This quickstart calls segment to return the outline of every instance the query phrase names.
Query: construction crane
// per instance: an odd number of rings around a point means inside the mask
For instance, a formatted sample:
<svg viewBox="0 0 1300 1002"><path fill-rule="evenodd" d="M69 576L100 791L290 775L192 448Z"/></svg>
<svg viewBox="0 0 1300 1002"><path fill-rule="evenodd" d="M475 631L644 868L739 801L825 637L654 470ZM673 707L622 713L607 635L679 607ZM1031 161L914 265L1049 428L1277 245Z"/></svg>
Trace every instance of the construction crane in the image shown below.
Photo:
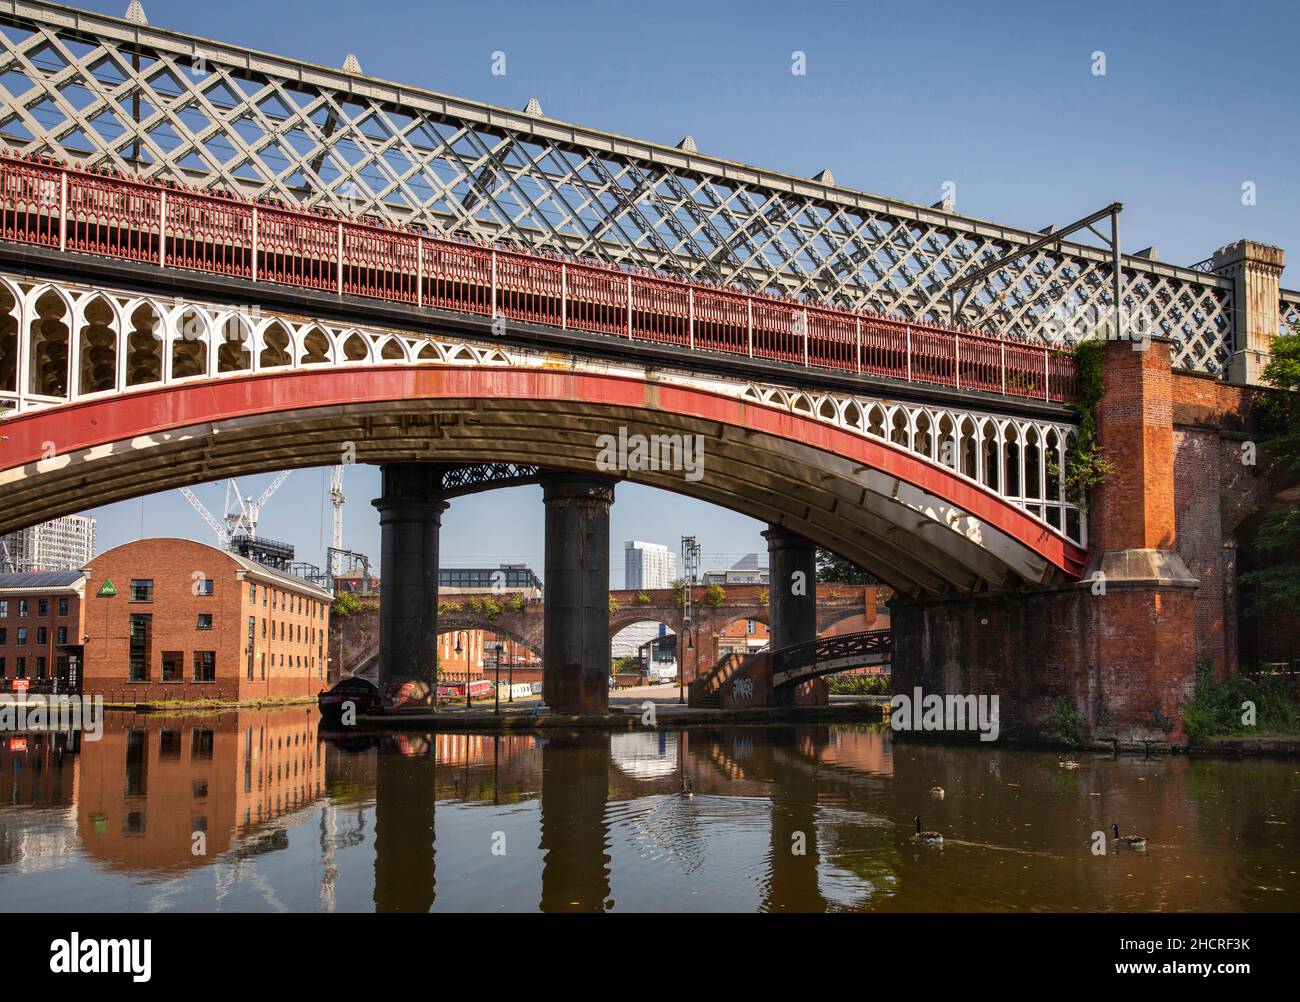
<svg viewBox="0 0 1300 1002"><path fill-rule="evenodd" d="M236 480L232 478L227 481L221 519L215 517L188 487L181 487L181 492L198 513L216 534L219 546L223 549L230 549L232 539L237 535L244 534L251 538L256 538L256 530L262 508L290 475L288 470L280 473L259 498L243 497Z"/></svg>
<svg viewBox="0 0 1300 1002"><path fill-rule="evenodd" d="M346 498L343 492L343 465L336 465L332 470L330 488L330 499L333 507L332 540L328 556L328 569L331 580L341 574L339 554L343 551L343 507L346 502Z"/></svg>

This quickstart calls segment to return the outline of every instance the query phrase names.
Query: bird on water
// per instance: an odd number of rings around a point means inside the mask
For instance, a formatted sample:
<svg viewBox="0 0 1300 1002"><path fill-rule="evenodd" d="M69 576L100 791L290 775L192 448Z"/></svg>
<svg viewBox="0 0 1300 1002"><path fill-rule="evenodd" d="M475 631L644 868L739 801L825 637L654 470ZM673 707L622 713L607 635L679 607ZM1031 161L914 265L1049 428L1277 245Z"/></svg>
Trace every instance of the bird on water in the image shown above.
<svg viewBox="0 0 1300 1002"><path fill-rule="evenodd" d="M1145 849L1147 842L1146 837L1137 835L1127 835L1121 836L1119 828L1117 824L1113 824L1114 837L1117 845L1137 849Z"/></svg>

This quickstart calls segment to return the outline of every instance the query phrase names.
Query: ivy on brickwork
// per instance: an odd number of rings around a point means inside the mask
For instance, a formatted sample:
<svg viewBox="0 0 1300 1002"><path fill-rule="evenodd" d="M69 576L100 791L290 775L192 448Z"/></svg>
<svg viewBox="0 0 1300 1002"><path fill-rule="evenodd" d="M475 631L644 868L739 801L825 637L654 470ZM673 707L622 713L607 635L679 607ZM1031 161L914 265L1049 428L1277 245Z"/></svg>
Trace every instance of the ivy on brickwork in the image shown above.
<svg viewBox="0 0 1300 1002"><path fill-rule="evenodd" d="M1106 346L1103 340L1091 340L1080 343L1073 352L1077 370L1078 390L1076 399L1070 406L1079 418L1079 429L1074 448L1066 454L1064 477L1066 498L1086 511L1089 492L1103 481L1113 467L1103 458L1097 431L1095 413L1102 396L1102 361ZM1059 460L1048 462L1048 477L1055 481L1061 474Z"/></svg>

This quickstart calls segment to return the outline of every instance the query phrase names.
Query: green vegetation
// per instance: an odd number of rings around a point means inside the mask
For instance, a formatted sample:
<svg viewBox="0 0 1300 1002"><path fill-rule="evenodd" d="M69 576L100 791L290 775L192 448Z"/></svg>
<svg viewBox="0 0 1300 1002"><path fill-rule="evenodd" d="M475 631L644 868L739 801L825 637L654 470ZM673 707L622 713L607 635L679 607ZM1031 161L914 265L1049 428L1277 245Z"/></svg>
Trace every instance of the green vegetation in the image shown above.
<svg viewBox="0 0 1300 1002"><path fill-rule="evenodd" d="M1112 468L1103 457L1098 439L1095 412L1102 395L1102 362L1107 343L1102 340L1091 340L1080 343L1073 352L1077 369L1078 389L1076 401L1070 405L1079 418L1079 432L1073 448L1066 453L1064 477L1066 498L1086 510L1090 490L1101 483ZM1054 458L1047 465L1049 482L1055 481L1062 474L1058 459Z"/></svg>
<svg viewBox="0 0 1300 1002"><path fill-rule="evenodd" d="M467 610L482 615L489 621L495 620L503 610L502 605L489 595L482 596L471 596L465 603Z"/></svg>
<svg viewBox="0 0 1300 1002"><path fill-rule="evenodd" d="M1243 563L1256 568L1242 574L1239 580L1252 613L1300 608L1300 501L1270 506L1253 540L1242 550ZM1256 404L1262 436L1256 461L1266 466L1266 472L1281 484L1292 484L1300 474L1300 334L1286 334L1273 339L1271 359L1263 373L1266 383L1284 392L1261 395ZM1247 455L1243 444L1243 462Z"/></svg>
<svg viewBox="0 0 1300 1002"><path fill-rule="evenodd" d="M816 576L818 582L830 582L853 585L872 585L881 583L874 575L853 563L823 548L818 548L816 552Z"/></svg>
<svg viewBox="0 0 1300 1002"><path fill-rule="evenodd" d="M373 608L372 604L362 602L354 595L348 592L338 592L330 607L332 616L341 617L347 617Z"/></svg>
<svg viewBox="0 0 1300 1002"><path fill-rule="evenodd" d="M883 674L865 675L840 674L827 677L829 692L834 695L860 695L887 696L891 695L891 684L889 676Z"/></svg>
<svg viewBox="0 0 1300 1002"><path fill-rule="evenodd" d="M706 590L706 601L711 608L718 608L722 606L726 599L726 590L720 585L715 583L709 585Z"/></svg>
<svg viewBox="0 0 1300 1002"><path fill-rule="evenodd" d="M1055 742L1074 747L1078 742L1077 733L1079 718L1076 708L1068 698L1062 696L1057 698L1053 706L1053 715L1046 731L1047 736Z"/></svg>
<svg viewBox="0 0 1300 1002"><path fill-rule="evenodd" d="M685 582L681 579L677 579L672 582L672 587L674 594L674 603L679 608L684 607L685 601Z"/></svg>
<svg viewBox="0 0 1300 1002"><path fill-rule="evenodd" d="M1249 676L1228 672L1222 680L1216 679L1208 663L1198 666L1195 698L1182 706L1182 714L1188 736L1195 738L1274 735L1300 735L1300 707L1292 695L1287 677L1277 675ZM1242 704L1248 701L1255 705L1255 726L1242 723L1246 712Z"/></svg>
<svg viewBox="0 0 1300 1002"><path fill-rule="evenodd" d="M770 601L770 593L768 588L761 588L758 593L758 604L765 606L769 605Z"/></svg>
<svg viewBox="0 0 1300 1002"><path fill-rule="evenodd" d="M513 613L522 613L525 609L526 604L522 594L516 593L506 598L502 605L504 610Z"/></svg>
<svg viewBox="0 0 1300 1002"><path fill-rule="evenodd" d="M621 607L617 599L614 595L610 594L608 600L608 609L611 614L619 611Z"/></svg>
<svg viewBox="0 0 1300 1002"><path fill-rule="evenodd" d="M636 601L641 605L651 605L653 602L652 596L648 593L644 591L639 591L636 596Z"/></svg>

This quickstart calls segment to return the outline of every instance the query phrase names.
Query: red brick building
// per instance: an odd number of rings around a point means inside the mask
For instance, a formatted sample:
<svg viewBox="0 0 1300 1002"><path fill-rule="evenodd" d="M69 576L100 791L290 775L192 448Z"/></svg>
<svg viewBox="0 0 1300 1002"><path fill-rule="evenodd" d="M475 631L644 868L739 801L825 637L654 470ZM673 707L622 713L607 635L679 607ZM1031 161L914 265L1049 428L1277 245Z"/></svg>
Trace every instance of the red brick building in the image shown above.
<svg viewBox="0 0 1300 1002"><path fill-rule="evenodd" d="M12 689L14 679L43 680L58 678L60 692L76 686L84 634L83 615L86 573L80 570L0 574L0 692Z"/></svg>
<svg viewBox="0 0 1300 1002"><path fill-rule="evenodd" d="M184 539L148 539L122 545L95 557L85 588L85 692L136 701L312 697L324 684L328 653L329 593L304 581L213 546Z"/></svg>
<svg viewBox="0 0 1300 1002"><path fill-rule="evenodd" d="M745 655L766 646L770 639L766 622L754 619L738 619L727 625L718 636L717 641L718 652L720 656L729 652Z"/></svg>

